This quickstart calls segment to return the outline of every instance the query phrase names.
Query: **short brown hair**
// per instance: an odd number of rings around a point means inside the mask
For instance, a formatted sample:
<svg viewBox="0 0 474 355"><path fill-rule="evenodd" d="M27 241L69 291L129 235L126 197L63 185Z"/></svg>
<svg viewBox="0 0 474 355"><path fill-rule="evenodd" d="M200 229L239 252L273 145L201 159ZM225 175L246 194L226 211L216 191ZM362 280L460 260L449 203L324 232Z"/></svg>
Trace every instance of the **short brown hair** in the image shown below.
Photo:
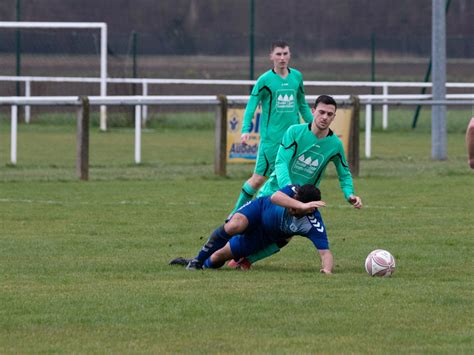
<svg viewBox="0 0 474 355"><path fill-rule="evenodd" d="M289 43L284 40L277 40L273 42L272 41L271 50L272 53L274 49L278 47L282 48L289 47Z"/></svg>
<svg viewBox="0 0 474 355"><path fill-rule="evenodd" d="M327 105L331 105L335 106L336 111L337 109L337 104L333 97L332 97L328 95L320 95L316 100L314 106L315 109L317 107L319 103L322 103Z"/></svg>

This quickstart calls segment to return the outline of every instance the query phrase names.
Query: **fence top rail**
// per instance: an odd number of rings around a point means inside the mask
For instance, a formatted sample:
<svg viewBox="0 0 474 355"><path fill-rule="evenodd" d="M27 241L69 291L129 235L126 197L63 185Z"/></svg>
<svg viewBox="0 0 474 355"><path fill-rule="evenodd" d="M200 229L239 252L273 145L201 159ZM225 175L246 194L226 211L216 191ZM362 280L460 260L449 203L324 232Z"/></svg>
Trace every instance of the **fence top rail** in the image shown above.
<svg viewBox="0 0 474 355"><path fill-rule="evenodd" d="M89 96L88 98L90 105L174 105L178 104L187 105L216 105L221 102L218 96L208 95L210 96ZM431 100L431 95L391 95L387 96L379 95L361 95L359 98L361 104L384 105L474 105L474 94L466 97L448 99L444 100ZM77 106L81 104L81 97L75 96L45 96L23 97L10 96L8 97L0 97L0 105L9 106L19 106L30 105L47 106L56 105ZM226 96L228 104L246 104L248 100L248 96ZM351 102L351 97L348 95L335 95L334 97L338 104L346 104ZM306 95L307 101L315 100L318 95Z"/></svg>
<svg viewBox="0 0 474 355"><path fill-rule="evenodd" d="M474 99L455 100L457 99L451 100L416 100L418 99L412 100L401 99L383 100L362 100L361 98L360 102L361 104L382 105L391 105L395 106L404 105L415 105L438 106L448 106L452 105L457 106L470 106L474 105Z"/></svg>
<svg viewBox="0 0 474 355"><path fill-rule="evenodd" d="M201 105L216 105L220 102L217 96L213 95L207 96L89 96L88 99L90 105L169 105L178 104ZM0 105L41 105L45 106L52 105L81 105L81 97L77 96L39 96L23 97L11 96L9 97L0 97Z"/></svg>
<svg viewBox="0 0 474 355"><path fill-rule="evenodd" d="M101 28L107 26L105 22L42 22L20 21L0 21L0 27L5 28L77 28L75 29L82 28L86 29L95 28Z"/></svg>
<svg viewBox="0 0 474 355"><path fill-rule="evenodd" d="M213 95L189 96L176 96L169 95L165 96L104 96L106 97L98 96L89 96L89 101L91 105L173 105L177 104L188 105L217 105L220 101L217 96Z"/></svg>
<svg viewBox="0 0 474 355"><path fill-rule="evenodd" d="M111 83L150 84L177 84L200 85L251 85L255 84L255 80L225 80L217 79L213 80L207 79L169 79L147 78L107 78L107 82ZM357 81L304 81L305 86L330 86L353 87L382 87L386 86L391 87L431 87L433 83L411 82L391 82L387 81L383 82ZM100 83L101 79L97 77L56 77L34 76L0 76L0 81L27 82L73 82L96 83ZM462 82L447 82L445 87L460 88L474 88L474 83Z"/></svg>
<svg viewBox="0 0 474 355"><path fill-rule="evenodd" d="M0 105L17 105L21 106L26 105L40 106L53 105L78 105L80 104L78 96L52 96L24 97L10 96L8 97L0 97Z"/></svg>
<svg viewBox="0 0 474 355"><path fill-rule="evenodd" d="M172 105L176 104L191 105L217 105L220 101L217 96L213 95L193 96L176 96L167 95L163 96L88 96L90 105ZM80 97L76 96L32 96L28 97L18 96L9 96L7 97L0 97L0 105L41 105L45 106L50 105L80 105ZM225 97L229 105L245 105L248 101L249 95L230 95ZM350 102L350 95L335 95L334 98L338 103L343 104ZM306 98L314 101L319 95L307 95Z"/></svg>

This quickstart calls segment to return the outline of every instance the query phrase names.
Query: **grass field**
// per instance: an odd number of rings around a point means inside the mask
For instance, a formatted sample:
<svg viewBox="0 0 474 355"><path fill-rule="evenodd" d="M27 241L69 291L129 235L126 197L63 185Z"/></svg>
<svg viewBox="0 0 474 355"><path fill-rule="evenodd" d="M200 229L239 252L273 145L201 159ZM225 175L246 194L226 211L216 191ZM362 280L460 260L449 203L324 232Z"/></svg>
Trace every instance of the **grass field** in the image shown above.
<svg viewBox="0 0 474 355"><path fill-rule="evenodd" d="M133 130L121 127L100 134L95 127L91 133L91 181L78 182L74 174L75 140L74 126L57 118L20 127L17 167L8 166L9 129L4 116L0 122L0 353L267 353L288 354L311 353L393 353L469 354L473 352L473 248L474 174L467 166L463 133L471 112L449 112L448 161L432 161L428 113L424 114L416 131L409 129L412 112L394 111L388 132L375 128L371 159L361 159L361 173L354 183L366 206L358 212L344 203L334 172L330 168L321 188L328 205L323 212L335 260L335 275L319 275L319 259L309 240L296 238L278 254L254 265L250 273L231 270L192 272L166 265L172 257L194 255L212 230L221 223L231 209L241 185L251 171L252 166L230 166L227 179L213 176L213 142L212 119L203 114L198 125L180 116L176 125L171 116L158 118L143 134L143 164L133 165ZM398 268L392 279L370 278L362 267L367 253L376 248L387 248L397 258ZM363 157L364 136L361 132L361 153Z"/></svg>

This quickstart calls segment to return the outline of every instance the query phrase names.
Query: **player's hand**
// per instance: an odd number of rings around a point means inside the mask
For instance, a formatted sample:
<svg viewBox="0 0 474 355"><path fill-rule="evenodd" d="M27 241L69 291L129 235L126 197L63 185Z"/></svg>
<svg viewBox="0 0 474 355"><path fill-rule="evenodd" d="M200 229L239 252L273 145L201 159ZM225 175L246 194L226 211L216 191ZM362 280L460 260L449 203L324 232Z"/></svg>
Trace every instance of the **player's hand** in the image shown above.
<svg viewBox="0 0 474 355"><path fill-rule="evenodd" d="M351 203L352 204L354 208L359 209L363 206L361 198L359 196L351 195L348 199L349 203Z"/></svg>
<svg viewBox="0 0 474 355"><path fill-rule="evenodd" d="M242 144L246 145L250 137L250 134L249 133L245 133L241 135L241 144Z"/></svg>
<svg viewBox="0 0 474 355"><path fill-rule="evenodd" d="M326 203L323 201L310 201L312 202L304 203L304 204L300 211L305 214L313 213L317 208L324 207L326 206Z"/></svg>

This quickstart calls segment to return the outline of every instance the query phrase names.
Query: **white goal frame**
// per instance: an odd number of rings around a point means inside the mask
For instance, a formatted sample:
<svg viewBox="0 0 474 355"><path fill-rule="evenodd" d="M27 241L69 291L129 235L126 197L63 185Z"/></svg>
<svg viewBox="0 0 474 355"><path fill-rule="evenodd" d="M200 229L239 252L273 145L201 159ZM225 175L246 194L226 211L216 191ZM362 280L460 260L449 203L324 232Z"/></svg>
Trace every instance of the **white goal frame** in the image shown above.
<svg viewBox="0 0 474 355"><path fill-rule="evenodd" d="M25 29L33 29L37 28L46 29L100 29L100 96L103 97L107 96L107 24L103 22L46 22L0 21L0 28ZM105 105L100 105L100 129L104 132L107 128L107 109Z"/></svg>

